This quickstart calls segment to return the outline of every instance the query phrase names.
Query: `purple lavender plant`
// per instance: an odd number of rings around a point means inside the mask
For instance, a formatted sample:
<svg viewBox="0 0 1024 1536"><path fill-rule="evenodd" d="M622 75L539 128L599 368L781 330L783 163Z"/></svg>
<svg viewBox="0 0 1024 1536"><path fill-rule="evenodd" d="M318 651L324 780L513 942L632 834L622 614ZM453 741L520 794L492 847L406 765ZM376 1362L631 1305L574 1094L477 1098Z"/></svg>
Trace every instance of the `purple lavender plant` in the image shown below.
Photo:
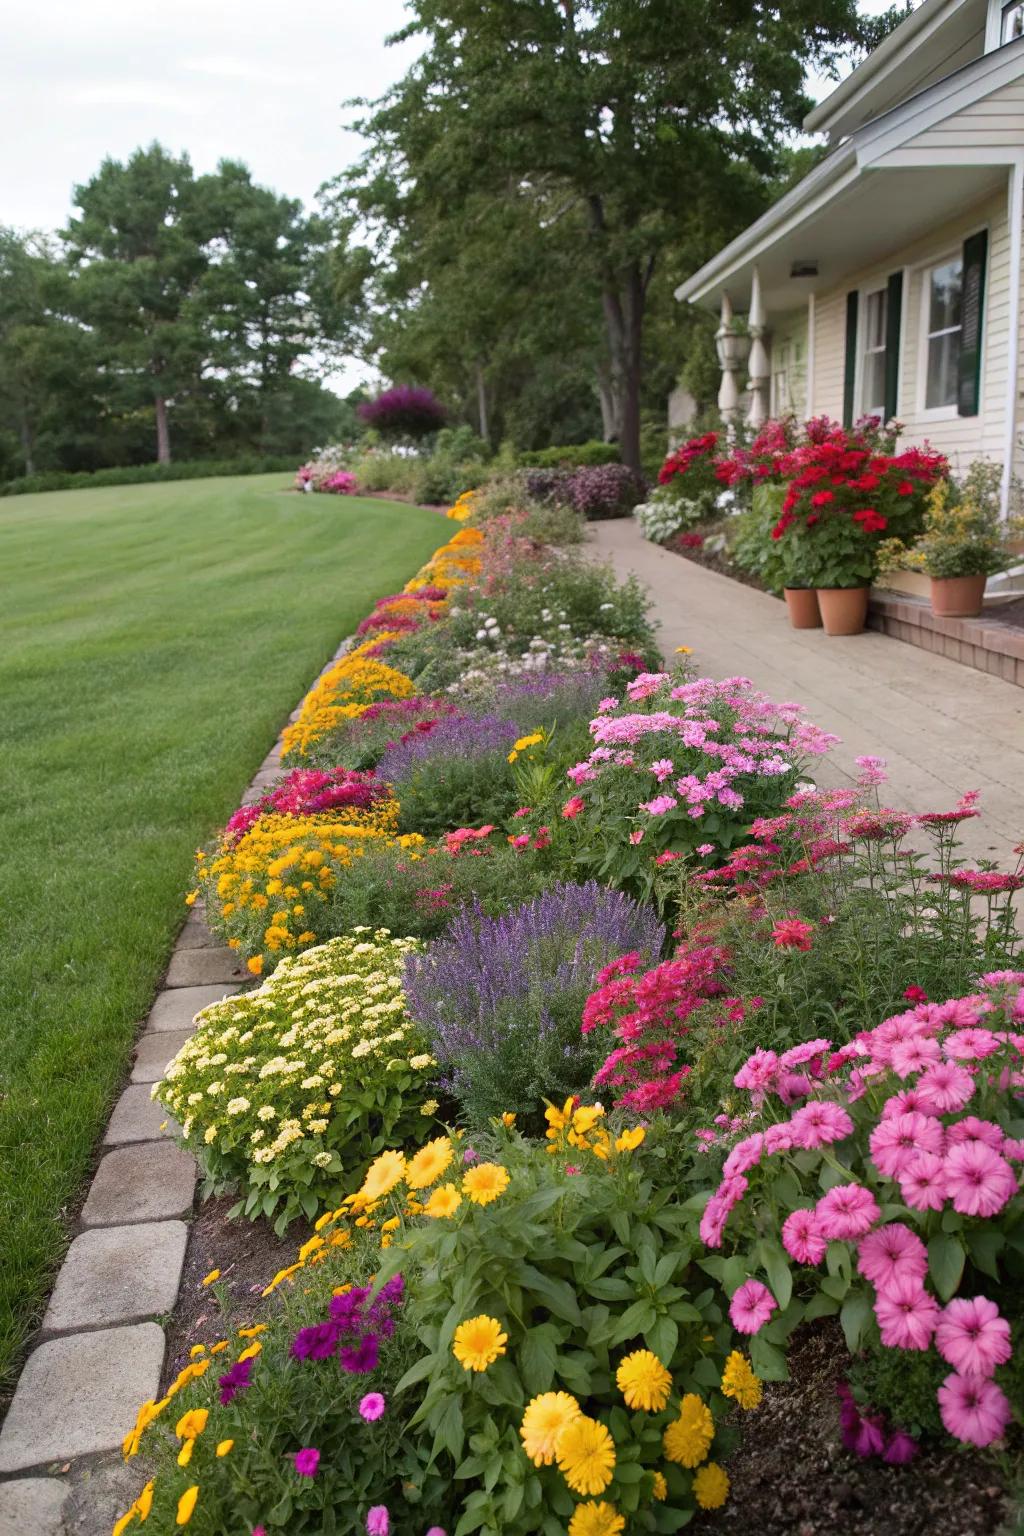
<svg viewBox="0 0 1024 1536"><path fill-rule="evenodd" d="M462 910L444 936L405 963L405 988L409 1011L429 1035L447 1087L461 1102L471 1121L481 1124L507 1109L538 1119L546 1099L559 1099L586 1088L603 1056L591 1037L581 1034L582 1008L600 969L625 952L639 951L648 965L658 960L666 935L651 908L593 881L586 884L558 883L536 899L494 919L484 915L478 905Z"/></svg>
<svg viewBox="0 0 1024 1536"><path fill-rule="evenodd" d="M430 732L408 735L406 740L389 744L378 765L378 776L394 785L396 790L426 763L446 759L468 760L498 754L506 755L518 732L514 722L492 713L476 717L456 714L439 720Z"/></svg>

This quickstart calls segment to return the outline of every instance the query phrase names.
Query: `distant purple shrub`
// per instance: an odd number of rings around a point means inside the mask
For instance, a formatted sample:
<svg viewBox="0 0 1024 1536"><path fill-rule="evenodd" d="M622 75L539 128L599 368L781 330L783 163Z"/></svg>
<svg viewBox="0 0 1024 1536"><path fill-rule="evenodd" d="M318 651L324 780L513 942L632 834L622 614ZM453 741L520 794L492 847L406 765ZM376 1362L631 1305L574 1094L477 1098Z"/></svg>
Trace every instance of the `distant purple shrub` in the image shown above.
<svg viewBox="0 0 1024 1536"><path fill-rule="evenodd" d="M545 1099L558 1100L586 1088L604 1055L581 1029L582 1010L599 970L621 954L638 952L652 965L660 957L666 934L651 908L593 881L586 884L558 883L530 902L496 918L486 917L478 906L462 910L445 935L405 963L405 989L409 1011L429 1036L447 1087L476 1124L508 1110L539 1118Z"/></svg>
<svg viewBox="0 0 1024 1536"><path fill-rule="evenodd" d="M522 471L522 484L527 495L536 500L544 501L551 499L564 504L569 504L567 489L573 478L573 471L556 468L536 468Z"/></svg>
<svg viewBox="0 0 1024 1536"><path fill-rule="evenodd" d="M568 490L569 501L588 521L625 515L642 501L646 490L644 481L625 465L610 464L582 467L573 472Z"/></svg>
<svg viewBox="0 0 1024 1536"><path fill-rule="evenodd" d="M373 400L362 404L358 408L359 414L367 425L389 436L425 436L442 428L446 420L446 410L429 389L406 385L397 385L383 392Z"/></svg>

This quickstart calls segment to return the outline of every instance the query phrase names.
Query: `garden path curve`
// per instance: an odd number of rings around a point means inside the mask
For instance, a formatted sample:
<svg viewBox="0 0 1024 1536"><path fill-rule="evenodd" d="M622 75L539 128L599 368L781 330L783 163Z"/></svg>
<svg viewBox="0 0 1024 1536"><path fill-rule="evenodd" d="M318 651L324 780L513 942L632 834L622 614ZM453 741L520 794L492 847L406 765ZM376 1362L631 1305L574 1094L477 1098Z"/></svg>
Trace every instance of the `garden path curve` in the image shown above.
<svg viewBox="0 0 1024 1536"><path fill-rule="evenodd" d="M918 811L948 809L966 789L980 789L982 818L962 825L963 841L971 858L990 858L1006 869L1014 866L1013 848L1024 838L1024 688L873 631L851 638L829 638L820 630L790 630L783 605L776 599L644 540L632 518L591 523L588 547L594 557L609 560L620 578L634 572L651 590L660 646L669 659L677 645L691 646L698 676L746 676L775 699L800 700L813 722L841 737L842 743L822 766L821 782L850 783L856 777L855 756L872 754L886 758L891 779L884 792L887 803Z"/></svg>

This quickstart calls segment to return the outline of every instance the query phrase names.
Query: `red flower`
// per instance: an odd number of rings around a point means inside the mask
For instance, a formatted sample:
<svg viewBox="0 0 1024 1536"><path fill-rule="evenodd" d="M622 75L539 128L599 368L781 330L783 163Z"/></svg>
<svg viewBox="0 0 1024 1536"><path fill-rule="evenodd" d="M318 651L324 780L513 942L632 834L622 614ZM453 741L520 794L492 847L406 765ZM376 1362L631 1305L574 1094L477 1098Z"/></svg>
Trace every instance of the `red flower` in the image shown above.
<svg viewBox="0 0 1024 1536"><path fill-rule="evenodd" d="M859 524L865 533L879 532L884 531L888 524L887 518L872 508L865 508L853 513L853 520Z"/></svg>
<svg viewBox="0 0 1024 1536"><path fill-rule="evenodd" d="M834 491L821 491L811 495L811 505L815 507L824 507L835 501Z"/></svg>
<svg viewBox="0 0 1024 1536"><path fill-rule="evenodd" d="M578 796L573 796L564 804L561 814L564 819L575 819L585 808L585 803L582 797Z"/></svg>
<svg viewBox="0 0 1024 1536"><path fill-rule="evenodd" d="M902 497L913 495L915 492L915 487L912 482L908 480L903 480L897 487L896 494Z"/></svg>
<svg viewBox="0 0 1024 1536"><path fill-rule="evenodd" d="M793 948L803 951L810 951L814 929L812 925L799 919L785 919L777 922L772 929L773 944L778 948Z"/></svg>

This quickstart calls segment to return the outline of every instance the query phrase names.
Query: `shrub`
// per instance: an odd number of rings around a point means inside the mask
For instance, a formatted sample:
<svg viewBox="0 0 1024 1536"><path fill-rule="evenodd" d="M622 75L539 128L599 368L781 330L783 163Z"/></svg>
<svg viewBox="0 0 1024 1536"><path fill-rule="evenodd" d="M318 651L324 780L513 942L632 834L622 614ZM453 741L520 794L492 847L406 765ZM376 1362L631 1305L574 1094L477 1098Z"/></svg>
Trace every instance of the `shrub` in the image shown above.
<svg viewBox="0 0 1024 1536"><path fill-rule="evenodd" d="M626 515L642 500L646 489L643 479L624 465L607 464L602 466L584 467L575 471L565 489L567 499L586 520L596 520Z"/></svg>
<svg viewBox="0 0 1024 1536"><path fill-rule="evenodd" d="M738 567L754 577L768 590L778 595L786 585L794 585L796 580L795 570L792 581L788 580L792 546L773 539L770 534L780 518L786 488L776 484L766 483L753 487L752 505L737 516L729 545L732 558Z"/></svg>
<svg viewBox="0 0 1024 1536"><path fill-rule="evenodd" d="M409 733L431 728L437 720L455 712L456 706L451 700L414 696L399 700L386 700L370 705L360 714L339 720L333 728L315 740L306 751L306 759L311 765L323 767L342 765L354 770L368 770L374 768L387 748L402 741Z"/></svg>
<svg viewBox="0 0 1024 1536"><path fill-rule="evenodd" d="M597 974L610 960L630 950L655 959L664 943L664 931L651 910L591 882L584 886L560 882L530 903L495 919L476 908L465 909L453 922L448 933L407 966L406 981L410 1009L431 1042L443 1073L443 1081L476 1125L507 1108L537 1118L546 1092L561 1098L587 1087L599 1058L592 1044L579 1034L581 1009Z"/></svg>
<svg viewBox="0 0 1024 1536"><path fill-rule="evenodd" d="M347 470L336 470L326 478L319 488L322 492L343 495L354 495L358 488L356 476Z"/></svg>
<svg viewBox="0 0 1024 1536"><path fill-rule="evenodd" d="M436 1072L423 1033L408 1015L402 988L402 966L416 942L391 936L384 930L362 929L283 961L274 976L252 992L225 999L199 1014L195 1033L179 1051L154 1093L181 1124L183 1140L199 1159L210 1191L238 1188L243 1196L236 1209L250 1217L273 1216L279 1233L299 1214L309 1219L360 1182L369 1159L393 1139L421 1140L430 1128L429 1090Z"/></svg>
<svg viewBox="0 0 1024 1536"><path fill-rule="evenodd" d="M551 446L541 450L520 453L517 460L524 468L572 468L620 463L620 454L616 444L597 440L592 440L581 444Z"/></svg>
<svg viewBox="0 0 1024 1536"><path fill-rule="evenodd" d="M400 825L407 831L418 831L429 837L454 827L487 821L503 821L515 808L515 786L507 757L518 734L516 724L491 714L477 717L452 714L440 719L429 732L418 732L386 750L378 764L379 775L391 784L402 808Z"/></svg>
<svg viewBox="0 0 1024 1536"><path fill-rule="evenodd" d="M909 549L898 537L886 542L881 548L883 569L905 568L923 570L934 579L990 574L1006 564L1008 528L1001 515L1001 467L997 464L976 460L960 484L950 480L939 480L925 499L923 530Z"/></svg>
<svg viewBox="0 0 1024 1536"><path fill-rule="evenodd" d="M627 703L609 696L590 725L594 746L589 756L570 769L567 777L584 802L584 811L573 823L578 839L577 859L594 875L646 897L653 891L657 869L679 858L715 858L745 837L751 819L779 811L793 788L806 755L827 752L836 739L803 722L799 705L776 705L744 679L686 681L681 674L643 673L626 686Z"/></svg>
<svg viewBox="0 0 1024 1536"><path fill-rule="evenodd" d="M83 472L42 471L0 484L0 495L15 495L54 491L109 487L123 485L292 471L294 456L274 456L242 455L235 459L130 465Z"/></svg>
<svg viewBox="0 0 1024 1536"><path fill-rule="evenodd" d="M784 1053L758 1050L735 1077L751 1108L702 1219L701 1234L708 1247L734 1250L733 1257L704 1262L727 1288L756 1293L759 1311L747 1324L755 1367L778 1375L784 1365L779 1347L803 1316L839 1315L850 1352L879 1356L892 1349L937 1355L937 1410L949 1435L982 1448L1000 1439L1022 1397L1012 1362L1022 1334L1019 1165L1024 1156L1016 1083L1020 1057L1017 1041L1024 971L984 975L981 991L941 1004L919 1002L838 1050L823 1037Z"/></svg>
<svg viewBox="0 0 1024 1536"><path fill-rule="evenodd" d="M415 454L368 448L362 448L352 462L351 467L356 476L361 493L393 492L403 495L412 495L419 466L419 461Z"/></svg>
<svg viewBox="0 0 1024 1536"><path fill-rule="evenodd" d="M713 517L716 512L722 485L716 473L716 454L720 435L712 431L689 440L668 455L659 472L658 481L668 499L678 504L680 517L678 529L696 525Z"/></svg>
<svg viewBox="0 0 1024 1536"><path fill-rule="evenodd" d="M378 395L375 399L359 404L358 413L366 425L383 434L398 437L422 437L437 431L444 426L447 412L429 389L407 385L396 385Z"/></svg>
<svg viewBox="0 0 1024 1536"><path fill-rule="evenodd" d="M723 1423L733 1401L749 1411L760 1402L761 1386L733 1342L720 1294L694 1263L690 1217L640 1130L615 1135L594 1105L551 1110L547 1149L505 1131L475 1141L471 1161L460 1137L438 1138L413 1161L392 1151L377 1158L358 1197L326 1217L319 1232L267 1289L282 1288L282 1307L252 1344L250 1328L219 1358L203 1353L178 1376L159 1403L144 1405L124 1446L156 1455L156 1478L142 1498L154 1533L171 1533L184 1496L199 1536L260 1525L301 1535L478 1530L485 1536L615 1533L627 1518L646 1529L677 1530L697 1507L716 1508L727 1498L728 1477L710 1457L728 1451L736 1433ZM580 1449L592 1441L596 1451L586 1471Z"/></svg>
<svg viewBox="0 0 1024 1536"><path fill-rule="evenodd" d="M642 503L633 509L642 535L651 542L665 544L676 535L689 527L693 527L708 515L700 503L665 494L659 487Z"/></svg>

